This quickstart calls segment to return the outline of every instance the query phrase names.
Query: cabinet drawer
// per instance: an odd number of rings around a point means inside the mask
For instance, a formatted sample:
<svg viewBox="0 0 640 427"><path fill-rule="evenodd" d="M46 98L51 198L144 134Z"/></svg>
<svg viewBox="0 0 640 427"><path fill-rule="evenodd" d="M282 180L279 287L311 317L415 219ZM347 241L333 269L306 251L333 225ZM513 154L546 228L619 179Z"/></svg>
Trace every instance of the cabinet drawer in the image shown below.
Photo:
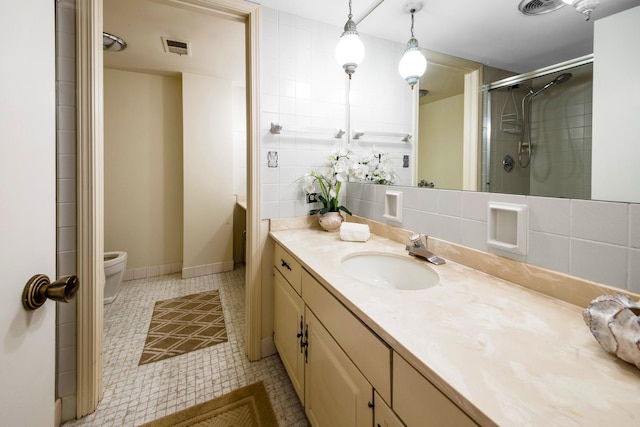
<svg viewBox="0 0 640 427"><path fill-rule="evenodd" d="M285 250L279 245L275 243L274 258L274 264L275 266L296 291L300 295L301 293L301 273L302 269L299 263Z"/></svg>
<svg viewBox="0 0 640 427"><path fill-rule="evenodd" d="M393 353L393 397L392 408L404 422L408 426L460 427L477 426L477 424L418 372L401 357Z"/></svg>
<svg viewBox="0 0 640 427"><path fill-rule="evenodd" d="M308 272L302 270L302 296L307 305L318 318L340 346L378 392L384 400L391 403L391 349L370 330L333 296L316 280Z"/></svg>

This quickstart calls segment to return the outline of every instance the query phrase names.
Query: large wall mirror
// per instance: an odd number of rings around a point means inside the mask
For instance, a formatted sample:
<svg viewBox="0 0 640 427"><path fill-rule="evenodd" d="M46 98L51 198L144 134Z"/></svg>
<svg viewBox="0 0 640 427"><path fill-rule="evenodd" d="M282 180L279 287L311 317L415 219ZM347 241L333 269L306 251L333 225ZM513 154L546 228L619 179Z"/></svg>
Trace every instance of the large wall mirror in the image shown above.
<svg viewBox="0 0 640 427"><path fill-rule="evenodd" d="M413 171L412 185L444 189L480 191L541 196L631 202L640 202L637 190L631 194L592 190L601 187L598 183L604 167L611 171L611 164L604 166L593 165L592 153L602 151L607 139L592 134L592 125L595 121L601 129L605 129L594 115L601 113L592 106L600 92L594 89L593 71L599 57L590 54L523 72L515 72L485 65L453 56L422 49L429 62L427 71L420 81L419 90L413 98L416 105L414 151L415 167ZM606 38L617 38L626 54L616 56L629 63L619 65L618 69L631 69L638 60L632 53L637 50L623 48L636 33L619 30ZM640 114L637 107L626 101L609 104L609 109L633 109ZM637 157L637 151L624 150L617 154L622 157ZM640 182L640 176L631 179L627 174L624 181ZM601 54L610 49L610 44L602 47ZM623 99L626 95L620 93L618 98ZM600 82L606 79L600 74Z"/></svg>

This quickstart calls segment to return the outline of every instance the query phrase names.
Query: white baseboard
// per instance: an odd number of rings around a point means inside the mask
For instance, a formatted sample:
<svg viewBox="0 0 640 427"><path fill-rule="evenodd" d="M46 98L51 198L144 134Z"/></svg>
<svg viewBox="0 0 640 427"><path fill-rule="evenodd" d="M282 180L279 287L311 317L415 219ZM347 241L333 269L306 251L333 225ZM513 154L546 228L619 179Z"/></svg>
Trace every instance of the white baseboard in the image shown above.
<svg viewBox="0 0 640 427"><path fill-rule="evenodd" d="M233 260L215 263L202 265L182 268L182 278L185 279L203 276L213 274L230 271L234 270L234 264Z"/></svg>
<svg viewBox="0 0 640 427"><path fill-rule="evenodd" d="M56 427L60 427L62 423L62 405L61 398L60 400L59 398L55 400L54 415L54 426Z"/></svg>
<svg viewBox="0 0 640 427"><path fill-rule="evenodd" d="M177 263L173 263L154 266L134 268L126 270L122 280L124 281L147 278L182 272L182 261Z"/></svg>
<svg viewBox="0 0 640 427"><path fill-rule="evenodd" d="M142 267L127 269L123 277L123 281L148 278L177 273L181 273L183 279L191 278L229 271L233 270L235 265L234 260L220 262L190 267L183 267L183 262L160 265L156 266Z"/></svg>

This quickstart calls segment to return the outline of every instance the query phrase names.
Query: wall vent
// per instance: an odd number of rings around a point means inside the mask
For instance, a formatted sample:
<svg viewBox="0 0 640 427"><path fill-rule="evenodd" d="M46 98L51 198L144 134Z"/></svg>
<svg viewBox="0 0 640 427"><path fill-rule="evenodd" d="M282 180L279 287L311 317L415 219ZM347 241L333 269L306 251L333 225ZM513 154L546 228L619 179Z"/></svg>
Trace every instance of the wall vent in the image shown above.
<svg viewBox="0 0 640 427"><path fill-rule="evenodd" d="M191 56L191 51L190 47L191 43L187 41L167 38L168 37L162 37L163 46L166 53L174 53L174 54Z"/></svg>

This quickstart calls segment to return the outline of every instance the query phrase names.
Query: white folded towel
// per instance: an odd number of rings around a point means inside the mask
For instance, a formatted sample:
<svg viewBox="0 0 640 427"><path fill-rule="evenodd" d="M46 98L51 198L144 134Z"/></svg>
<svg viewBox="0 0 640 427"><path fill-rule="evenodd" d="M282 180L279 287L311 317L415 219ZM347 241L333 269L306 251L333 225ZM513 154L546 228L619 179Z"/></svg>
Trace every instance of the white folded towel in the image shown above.
<svg viewBox="0 0 640 427"><path fill-rule="evenodd" d="M340 239L347 241L358 241L365 242L369 239L370 235L370 230L368 224L363 224L348 222L342 222L340 229Z"/></svg>

